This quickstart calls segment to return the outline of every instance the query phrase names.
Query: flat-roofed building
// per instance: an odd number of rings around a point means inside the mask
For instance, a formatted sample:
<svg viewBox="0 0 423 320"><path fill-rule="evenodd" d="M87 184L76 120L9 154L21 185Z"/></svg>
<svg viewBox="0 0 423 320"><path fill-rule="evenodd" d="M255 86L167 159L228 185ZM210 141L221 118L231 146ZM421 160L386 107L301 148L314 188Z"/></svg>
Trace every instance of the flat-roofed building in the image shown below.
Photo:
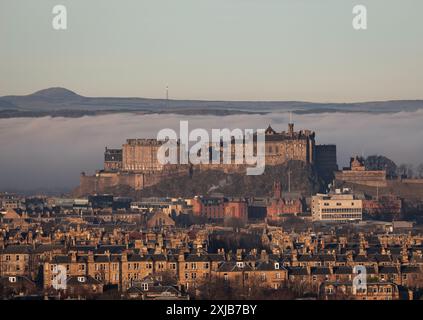
<svg viewBox="0 0 423 320"><path fill-rule="evenodd" d="M317 194L312 197L312 215L313 221L339 222L360 221L362 220L362 213L363 207L362 200L355 198L353 194L348 193L348 190L338 190L334 193L326 194Z"/></svg>

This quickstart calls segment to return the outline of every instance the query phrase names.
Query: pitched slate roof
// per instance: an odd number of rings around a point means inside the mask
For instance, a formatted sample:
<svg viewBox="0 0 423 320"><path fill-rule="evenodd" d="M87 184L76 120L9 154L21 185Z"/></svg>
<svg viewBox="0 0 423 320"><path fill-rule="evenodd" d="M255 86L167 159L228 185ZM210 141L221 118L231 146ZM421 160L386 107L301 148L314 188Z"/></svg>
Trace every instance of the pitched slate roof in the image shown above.
<svg viewBox="0 0 423 320"><path fill-rule="evenodd" d="M32 251L32 247L28 245L10 245L6 247L5 247L2 252L4 254L30 254Z"/></svg>
<svg viewBox="0 0 423 320"><path fill-rule="evenodd" d="M330 275L330 269L326 267L312 267L311 270L311 274L314 275Z"/></svg>
<svg viewBox="0 0 423 320"><path fill-rule="evenodd" d="M379 269L379 273L382 274L397 274L398 272L398 268L394 266L380 266Z"/></svg>
<svg viewBox="0 0 423 320"><path fill-rule="evenodd" d="M341 266L337 267L334 267L334 271L333 269L334 274L339 274L337 275L344 274L352 274L353 272L353 268L349 266Z"/></svg>
<svg viewBox="0 0 423 320"><path fill-rule="evenodd" d="M307 268L303 267L288 267L287 270L289 275L308 275L308 271Z"/></svg>
<svg viewBox="0 0 423 320"><path fill-rule="evenodd" d="M70 276L67 280L67 285L75 286L80 285L97 285L102 284L100 281L88 275L83 275L85 276ZM80 281L83 277L84 281Z"/></svg>
<svg viewBox="0 0 423 320"><path fill-rule="evenodd" d="M419 268L421 267L415 266L411 266L405 265L407 266L401 266L401 273L420 273L423 271Z"/></svg>
<svg viewBox="0 0 423 320"><path fill-rule="evenodd" d="M235 261L229 261L228 262L224 262L219 266L218 271L219 272L234 272L249 271L253 271L253 268L248 264L244 264L244 267L238 267Z"/></svg>
<svg viewBox="0 0 423 320"><path fill-rule="evenodd" d="M71 263L71 257L67 255L58 255L53 257L52 262L54 264L64 264Z"/></svg>

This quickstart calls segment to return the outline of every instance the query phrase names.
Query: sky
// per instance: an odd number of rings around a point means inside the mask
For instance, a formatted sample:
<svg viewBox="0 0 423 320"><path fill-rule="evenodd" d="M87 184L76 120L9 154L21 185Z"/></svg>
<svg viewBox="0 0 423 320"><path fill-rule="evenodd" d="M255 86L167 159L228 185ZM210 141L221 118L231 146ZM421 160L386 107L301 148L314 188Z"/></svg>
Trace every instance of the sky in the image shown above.
<svg viewBox="0 0 423 320"><path fill-rule="evenodd" d="M105 145L111 148L120 148L127 138L155 138L160 128L173 128L179 135L179 120L189 120L189 130L196 128L210 129L215 128L265 128L269 123L277 131L287 130L288 113L273 113L264 115L190 116L153 114L149 115L115 114L77 118L22 118L0 119L0 191L36 192L43 191L66 192L79 185L79 174L83 171L90 175L103 167L103 158ZM336 113L295 115L295 130L309 129L316 131L316 144L336 144L339 168L347 166L350 157L356 155L370 156L375 154L387 156L398 164L411 164L416 168L423 160L423 110L415 112L403 112L392 114L364 114L356 113L350 114Z"/></svg>
<svg viewBox="0 0 423 320"><path fill-rule="evenodd" d="M114 96L163 98L168 84L170 99L241 100L297 100L321 102L340 102L405 99L423 99L423 18L423 0L159 0L0 0L0 96L12 94L26 94L49 87L62 86L86 96ZM358 32L352 28L353 7L358 4L366 5L368 12L368 30ZM52 7L61 3L67 7L68 29L59 31L52 29Z"/></svg>

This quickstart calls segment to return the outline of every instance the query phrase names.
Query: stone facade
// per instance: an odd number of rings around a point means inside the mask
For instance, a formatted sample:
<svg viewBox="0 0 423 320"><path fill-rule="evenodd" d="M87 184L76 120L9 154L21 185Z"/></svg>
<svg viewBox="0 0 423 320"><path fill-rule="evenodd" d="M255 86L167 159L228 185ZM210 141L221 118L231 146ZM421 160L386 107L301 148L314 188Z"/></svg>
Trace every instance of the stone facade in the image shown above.
<svg viewBox="0 0 423 320"><path fill-rule="evenodd" d="M309 130L303 130L296 132L294 130L294 124L290 123L287 132L283 131L279 133L274 130L269 126L265 132L266 145L265 149L266 159L266 165L275 165L282 164L290 160L297 160L312 164L314 163L315 157L314 153L315 151L315 133Z"/></svg>
<svg viewBox="0 0 423 320"><path fill-rule="evenodd" d="M110 171L121 170L123 161L122 160L122 149L110 149L106 147L104 157L104 168L106 171Z"/></svg>
<svg viewBox="0 0 423 320"><path fill-rule="evenodd" d="M196 196L192 201L192 211L194 215L199 216L206 217L212 219L222 220L226 218L237 218L247 222L248 216L248 209L246 200L242 199L230 199L214 197L208 197Z"/></svg>
<svg viewBox="0 0 423 320"><path fill-rule="evenodd" d="M275 182L273 188L274 193L273 198L270 199L267 208L267 220L278 220L284 215L296 215L304 211L302 200L300 194L292 193L288 193L282 194L282 190L280 182Z"/></svg>
<svg viewBox="0 0 423 320"><path fill-rule="evenodd" d="M350 160L350 168L345 168L341 171L335 172L335 180L340 181L352 183L364 185L376 187L387 187L386 170L366 170L363 159L356 156Z"/></svg>
<svg viewBox="0 0 423 320"><path fill-rule="evenodd" d="M325 194L317 194L312 197L312 217L313 221L336 222L361 221L363 208L362 200L358 199L351 193L343 193Z"/></svg>

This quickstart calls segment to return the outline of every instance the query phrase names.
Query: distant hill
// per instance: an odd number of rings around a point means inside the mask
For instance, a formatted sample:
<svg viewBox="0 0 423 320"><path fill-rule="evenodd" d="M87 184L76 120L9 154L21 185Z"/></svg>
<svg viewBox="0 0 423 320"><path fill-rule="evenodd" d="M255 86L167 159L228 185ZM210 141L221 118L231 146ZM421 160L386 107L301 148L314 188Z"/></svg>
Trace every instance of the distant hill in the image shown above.
<svg viewBox="0 0 423 320"><path fill-rule="evenodd" d="M294 101L212 101L190 100L174 100L139 98L130 97L126 98L106 97L85 97L65 88L55 87L38 91L29 95L19 96L6 96L0 97L0 117L28 117L53 116L76 117L108 113L136 112L147 113L172 113L192 115L206 115L255 114L263 114L273 112L285 112L290 111L298 114L336 112L355 112L378 113L410 112L423 109L423 100L408 100L356 103L318 103Z"/></svg>
<svg viewBox="0 0 423 320"><path fill-rule="evenodd" d="M0 100L0 110L13 110L18 109L16 105L15 105L9 101L5 100Z"/></svg>
<svg viewBox="0 0 423 320"><path fill-rule="evenodd" d="M56 87L55 87L47 89L41 90L27 96L28 97L32 98L36 98L50 100L55 100L59 101L72 100L78 99L79 100L83 98L83 97L70 90L64 88Z"/></svg>

